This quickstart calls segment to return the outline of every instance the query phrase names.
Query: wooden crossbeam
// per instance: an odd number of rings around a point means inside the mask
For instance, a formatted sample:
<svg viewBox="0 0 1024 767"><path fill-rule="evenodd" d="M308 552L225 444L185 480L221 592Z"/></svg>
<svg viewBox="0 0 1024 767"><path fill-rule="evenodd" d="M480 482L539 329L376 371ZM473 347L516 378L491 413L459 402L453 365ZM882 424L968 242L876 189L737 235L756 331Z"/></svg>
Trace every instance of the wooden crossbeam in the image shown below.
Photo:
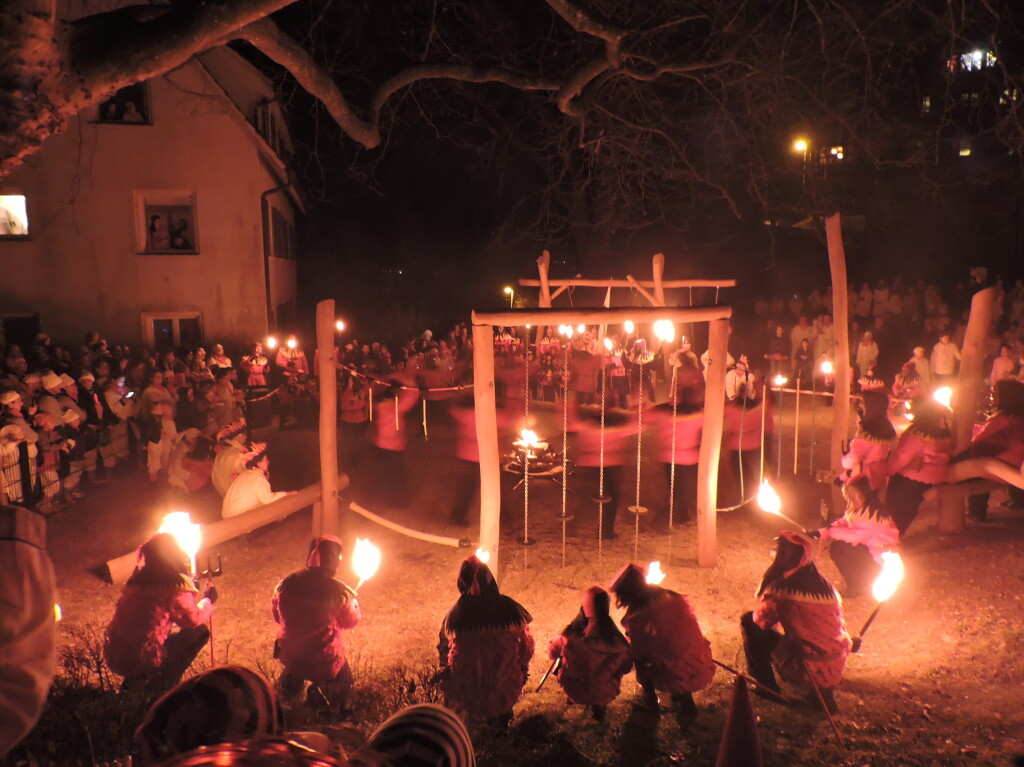
<svg viewBox="0 0 1024 767"><path fill-rule="evenodd" d="M604 279L570 278L568 279L549 279L546 284L550 287L594 287L601 288L614 287L631 288L635 286L626 279ZM735 279L693 279L691 280L665 280L661 282L661 287L666 289L673 288L715 287L717 288L735 287L736 283ZM524 287L540 287L542 282L538 279L520 278L518 284ZM645 288L657 288L655 280L637 280L638 284Z"/></svg>
<svg viewBox="0 0 1024 767"><path fill-rule="evenodd" d="M732 308L727 305L689 307L615 307L611 308L595 307L583 307L540 309L518 309L487 313L472 312L472 325L509 326L567 324L573 325L582 324L592 325L605 323L612 324L630 320L639 324L665 319L675 323L686 322L708 322L716 320L729 319L732 315Z"/></svg>

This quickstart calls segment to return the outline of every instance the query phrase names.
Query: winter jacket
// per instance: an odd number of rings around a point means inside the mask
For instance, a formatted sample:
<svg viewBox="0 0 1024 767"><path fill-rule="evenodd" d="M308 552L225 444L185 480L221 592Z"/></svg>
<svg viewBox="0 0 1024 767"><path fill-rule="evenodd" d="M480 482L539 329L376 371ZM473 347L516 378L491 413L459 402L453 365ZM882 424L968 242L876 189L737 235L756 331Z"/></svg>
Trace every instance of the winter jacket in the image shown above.
<svg viewBox="0 0 1024 767"><path fill-rule="evenodd" d="M709 641L704 637L695 615L686 598L676 592L653 586L649 588L651 596L639 606L630 606L621 621L630 643L630 653L636 668L638 681L644 684L653 684L655 688L673 693L692 693L707 687L712 680L715 670Z"/></svg>
<svg viewBox="0 0 1024 767"><path fill-rule="evenodd" d="M347 663L342 631L354 628L361 620L361 611L354 592L321 567L307 567L284 578L275 588L272 603L272 612L275 622L280 625L276 646L276 655L286 670L308 680L326 682L332 680Z"/></svg>
<svg viewBox="0 0 1024 767"><path fill-rule="evenodd" d="M272 491L269 480L262 470L255 468L244 470L234 479L224 497L222 505L222 518L227 518L239 515L263 505L269 504L286 496L288 492L280 491Z"/></svg>

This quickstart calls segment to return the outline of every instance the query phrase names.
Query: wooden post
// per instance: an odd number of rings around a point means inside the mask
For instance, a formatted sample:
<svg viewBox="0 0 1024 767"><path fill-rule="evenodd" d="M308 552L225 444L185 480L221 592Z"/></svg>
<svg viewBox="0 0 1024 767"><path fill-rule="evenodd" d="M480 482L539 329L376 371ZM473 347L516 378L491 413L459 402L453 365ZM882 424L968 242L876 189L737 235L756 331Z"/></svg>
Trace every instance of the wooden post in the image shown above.
<svg viewBox="0 0 1024 767"><path fill-rule="evenodd" d="M475 312L473 318L473 349L474 391L476 430L480 461L480 547L491 554L490 568L497 577L499 565L501 479L497 429L494 364L494 339L492 325L478 325Z"/></svg>
<svg viewBox="0 0 1024 767"><path fill-rule="evenodd" d="M970 443L975 414L978 408L982 385L985 375L984 365L986 339L992 321L995 287L990 287L975 293L972 300L962 353L959 380L952 401L954 416L952 427L954 432L956 453L965 449ZM963 499L940 499L938 527L940 533L961 533L965 527Z"/></svg>
<svg viewBox="0 0 1024 767"><path fill-rule="evenodd" d="M319 362L318 370L320 395L319 436L322 513L319 520L319 529L313 527L312 536L339 535L341 531L338 512L337 414L337 381L334 361L335 333L335 301L328 299L317 303L316 322L316 333ZM314 513L314 525L318 520Z"/></svg>
<svg viewBox="0 0 1024 767"><path fill-rule="evenodd" d="M833 420L830 449L830 469L837 474L841 469L841 460L849 433L850 397L850 359L848 291L845 252L842 236L840 212L836 212L825 219L826 233L832 283L833 303L833 321L835 348L833 363L835 386L832 416ZM832 486L833 511L843 508L840 488Z"/></svg>
<svg viewBox="0 0 1024 767"><path fill-rule="evenodd" d="M658 306L666 307L666 301L663 277L664 273L665 257L663 253L653 255L652 266L654 289L654 296ZM670 380L672 367L671 360L671 353L675 343L670 344L666 342L661 344L663 364L663 372L665 380ZM682 326L676 329L681 333Z"/></svg>
<svg viewBox="0 0 1024 767"><path fill-rule="evenodd" d="M548 250L544 250L542 254L537 260L537 265L539 277L539 289L538 306L542 308L550 308L552 305L552 298L548 281L549 277L550 254ZM538 326L536 330L535 343L538 345L543 338L546 330L546 326Z"/></svg>
<svg viewBox="0 0 1024 767"><path fill-rule="evenodd" d="M711 321L709 332L709 354L703 423L698 470L698 514L697 518L698 560L699 567L713 567L717 564L716 520L718 474L723 428L725 396L725 372L729 331L729 321L725 319Z"/></svg>

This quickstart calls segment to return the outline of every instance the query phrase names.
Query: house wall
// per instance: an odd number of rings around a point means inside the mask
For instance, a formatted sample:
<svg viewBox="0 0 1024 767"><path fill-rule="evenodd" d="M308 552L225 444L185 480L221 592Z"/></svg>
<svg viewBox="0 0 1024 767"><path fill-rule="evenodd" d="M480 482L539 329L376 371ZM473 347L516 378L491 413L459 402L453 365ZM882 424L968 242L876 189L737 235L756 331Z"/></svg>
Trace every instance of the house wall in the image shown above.
<svg viewBox="0 0 1024 767"><path fill-rule="evenodd" d="M260 193L282 184L281 173L259 150L259 137L200 64L194 61L171 73L148 82L151 125L95 123L97 109L84 112L2 183L0 192L27 194L31 238L22 241L0 240L0 312L39 312L42 328L57 340L77 342L87 330L98 330L111 342L143 342L143 312L201 312L205 343L242 343L268 332ZM144 192L194 194L197 255L144 255L145 229L137 198ZM295 263L271 259L272 300L279 304L295 294ZM274 195L273 204L286 207L290 220L295 218L284 195ZM245 76L226 67L219 77Z"/></svg>

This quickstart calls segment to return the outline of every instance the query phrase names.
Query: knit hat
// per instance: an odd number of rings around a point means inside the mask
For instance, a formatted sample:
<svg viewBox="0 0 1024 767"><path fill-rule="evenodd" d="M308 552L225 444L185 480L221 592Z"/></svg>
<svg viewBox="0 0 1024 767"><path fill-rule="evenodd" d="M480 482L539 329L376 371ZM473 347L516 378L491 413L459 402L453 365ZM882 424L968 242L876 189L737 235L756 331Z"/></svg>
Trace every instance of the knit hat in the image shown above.
<svg viewBox="0 0 1024 767"><path fill-rule="evenodd" d="M85 371L78 377L78 381L80 382L88 380L95 381L96 379L94 374L89 371Z"/></svg>
<svg viewBox="0 0 1024 767"><path fill-rule="evenodd" d="M258 463L267 455L268 447L266 443L253 443L249 446L249 450L242 457L242 461L247 468L255 468Z"/></svg>
<svg viewBox="0 0 1024 767"><path fill-rule="evenodd" d="M593 586L584 592L581 604L583 613L587 620L587 624L584 630L584 637L594 638L599 636L600 628L600 618L609 616L610 600L608 592L598 586Z"/></svg>
<svg viewBox="0 0 1024 767"><path fill-rule="evenodd" d="M475 767L475 752L465 724L455 713L441 706L432 704L418 704L401 710L378 727L364 746L351 756L350 763L359 767L384 764L394 767Z"/></svg>
<svg viewBox="0 0 1024 767"><path fill-rule="evenodd" d="M159 763L170 757L206 745L225 743L236 739L279 734L283 728L282 713L273 690L265 678L257 672L240 666L229 665L211 669L177 685L154 703L134 735L136 763L145 767Z"/></svg>
<svg viewBox="0 0 1024 767"><path fill-rule="evenodd" d="M311 541L306 567L321 567L326 561L337 562L341 558L343 546L341 539L332 535L328 535L315 538Z"/></svg>
<svg viewBox="0 0 1024 767"><path fill-rule="evenodd" d="M65 408L62 414L62 421L66 424L70 424L81 420L80 416L73 408Z"/></svg>
<svg viewBox="0 0 1024 767"><path fill-rule="evenodd" d="M71 376L66 373L62 373L59 378L61 387L64 388L75 385L76 381Z"/></svg>
<svg viewBox="0 0 1024 767"><path fill-rule="evenodd" d="M41 381L43 388L48 390L61 388L63 384L59 376L58 376L52 371L46 371L42 376Z"/></svg>
<svg viewBox="0 0 1024 767"><path fill-rule="evenodd" d="M742 676L736 675L733 694L715 767L761 767L763 762L755 715L751 703L746 681Z"/></svg>
<svg viewBox="0 0 1024 767"><path fill-rule="evenodd" d="M0 405L6 405L22 401L19 393L14 390L9 390L0 394Z"/></svg>

